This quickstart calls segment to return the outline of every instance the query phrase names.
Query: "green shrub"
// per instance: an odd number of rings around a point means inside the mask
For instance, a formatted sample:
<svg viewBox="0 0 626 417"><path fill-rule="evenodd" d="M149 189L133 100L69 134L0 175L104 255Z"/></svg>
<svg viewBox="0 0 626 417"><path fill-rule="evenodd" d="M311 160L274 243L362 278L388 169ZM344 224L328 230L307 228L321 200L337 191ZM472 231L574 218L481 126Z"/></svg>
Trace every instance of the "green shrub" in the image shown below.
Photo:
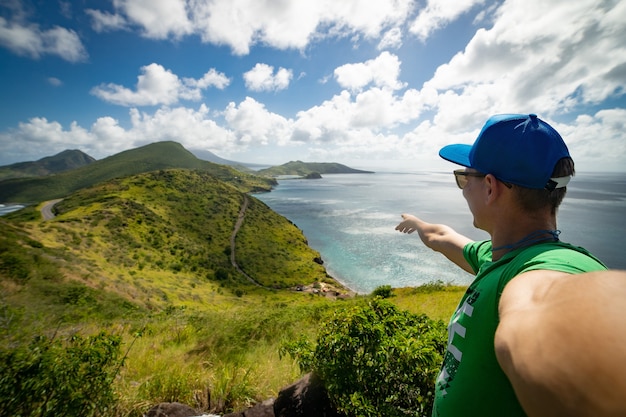
<svg viewBox="0 0 626 417"><path fill-rule="evenodd" d="M372 292L372 296L377 296L383 298L389 298L394 296L392 288L390 285L383 285L378 287Z"/></svg>
<svg viewBox="0 0 626 417"><path fill-rule="evenodd" d="M297 360L303 372L313 371L322 378L331 400L339 411L348 416L430 416L434 394L434 385L445 348L445 325L440 321L434 321L423 315L416 315L399 309L389 302L380 298L374 299L338 313L319 331L316 347L304 339L283 346L281 353L288 353Z"/></svg>
<svg viewBox="0 0 626 417"><path fill-rule="evenodd" d="M29 345L0 349L0 415L53 417L61 416L76 417L103 416L112 415L112 408L117 400L112 384L116 374L123 361L119 359L120 347L120 338L102 333L92 337L84 338L74 335L64 342L41 336L35 337Z"/></svg>
<svg viewBox="0 0 626 417"><path fill-rule="evenodd" d="M450 284L445 284L440 280L435 280L437 281L433 281L420 285L413 290L417 293L430 293L444 291L447 286L448 286L449 288Z"/></svg>
<svg viewBox="0 0 626 417"><path fill-rule="evenodd" d="M17 282L23 283L28 280L30 273L30 266L31 262L26 255L24 255L18 252L10 252L6 252L0 253L0 273L3 273Z"/></svg>

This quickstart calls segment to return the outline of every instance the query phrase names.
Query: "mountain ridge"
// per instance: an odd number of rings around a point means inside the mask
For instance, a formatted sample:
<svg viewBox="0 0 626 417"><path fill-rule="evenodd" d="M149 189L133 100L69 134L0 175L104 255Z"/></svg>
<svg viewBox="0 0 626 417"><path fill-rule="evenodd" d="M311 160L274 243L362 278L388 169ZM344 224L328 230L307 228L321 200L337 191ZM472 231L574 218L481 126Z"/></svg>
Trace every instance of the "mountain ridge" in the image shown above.
<svg viewBox="0 0 626 417"><path fill-rule="evenodd" d="M52 156L48 156L35 161L20 162L4 166L0 166L0 180L14 178L35 177L58 173L78 168L93 163L96 159L85 153L77 149L67 149Z"/></svg>
<svg viewBox="0 0 626 417"><path fill-rule="evenodd" d="M150 144L137 148L124 151L81 167L56 174L41 177L15 178L0 181L0 202L7 203L32 203L63 197L81 189L115 178L164 169L179 168L200 170L209 172L215 177L230 183L244 191L269 191L275 183L273 179L243 172L229 166L217 164L199 159L179 143L171 141L163 141Z"/></svg>

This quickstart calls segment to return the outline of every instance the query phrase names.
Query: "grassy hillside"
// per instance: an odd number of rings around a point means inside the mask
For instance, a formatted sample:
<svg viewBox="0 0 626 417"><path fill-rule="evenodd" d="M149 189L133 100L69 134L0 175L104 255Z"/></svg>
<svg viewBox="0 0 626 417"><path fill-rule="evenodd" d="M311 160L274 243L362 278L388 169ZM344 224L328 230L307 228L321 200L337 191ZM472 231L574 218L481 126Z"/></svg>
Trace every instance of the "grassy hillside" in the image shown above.
<svg viewBox="0 0 626 417"><path fill-rule="evenodd" d="M0 202L32 203L64 197L76 191L108 180L151 171L174 168L194 169L208 172L215 177L231 184L243 191L262 190L269 190L274 182L267 178L263 178L239 171L231 167L200 160L176 142L160 142L122 152L80 168L54 175L34 178L19 178L0 181Z"/></svg>
<svg viewBox="0 0 626 417"><path fill-rule="evenodd" d="M239 294L255 289L232 267L230 258L231 248L230 239L244 199L249 201L244 221L236 240L236 261L245 272L263 286L282 288L328 280L324 268L313 260L320 254L308 247L301 231L283 217L272 211L264 204L204 171L162 170L107 182L75 193L56 205L57 218L48 222L28 222L30 237L50 249L72 257L74 266L91 286L106 288L148 308L184 305L198 307L203 303L203 298L220 288ZM24 213L8 217L17 219L29 217ZM35 211L33 217L39 217Z"/></svg>
<svg viewBox="0 0 626 417"><path fill-rule="evenodd" d="M371 173L371 171L366 171L354 169L338 163L316 163L297 161L291 161L285 164L264 169L258 171L259 175L273 176L286 175L292 175L305 176L313 173L326 174L351 173Z"/></svg>
<svg viewBox="0 0 626 417"><path fill-rule="evenodd" d="M358 302L361 297L338 299L290 290L294 285L334 282L314 259L320 254L308 247L300 230L259 201L205 171L173 169L157 171L111 180L75 193L59 202L55 219L44 221L35 205L0 218L0 349L27 346L33 337L43 335L59 340L103 331L121 337L126 358L114 383L119 400L113 416L138 416L160 401L178 401L219 413L246 408L250 403L276 396L279 389L298 379L300 371L294 360L278 356L282 343L302 336L313 337L323 321L337 310ZM435 285L422 289L399 289L391 300L404 309L446 319L460 297L459 288ZM230 239L245 199L249 199L244 219L234 243L237 265L262 286L253 284L232 266Z"/></svg>

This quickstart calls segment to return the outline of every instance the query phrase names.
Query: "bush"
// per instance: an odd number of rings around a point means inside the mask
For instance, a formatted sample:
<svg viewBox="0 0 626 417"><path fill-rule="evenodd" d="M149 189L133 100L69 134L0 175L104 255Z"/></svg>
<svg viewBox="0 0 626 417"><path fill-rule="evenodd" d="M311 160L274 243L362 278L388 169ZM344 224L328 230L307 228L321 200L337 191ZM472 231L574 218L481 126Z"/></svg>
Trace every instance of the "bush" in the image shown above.
<svg viewBox="0 0 626 417"><path fill-rule="evenodd" d="M434 386L445 348L445 325L440 321L434 321L425 316L398 310L396 306L378 297L368 302L338 313L320 329L315 347L304 339L285 345L280 353L288 353L297 359L303 372L313 371L320 376L335 407L347 416L430 416L434 395Z"/></svg>
<svg viewBox="0 0 626 417"><path fill-rule="evenodd" d="M77 416L83 417L112 415L112 408L116 403L117 399L112 386L116 373L122 363L119 357L121 343L119 338L102 333L88 338L73 336L64 342L38 335L30 344L0 350L0 415L55 417L60 416Z"/></svg>
<svg viewBox="0 0 626 417"><path fill-rule="evenodd" d="M394 296L392 288L390 285L383 285L378 287L372 292L372 296L377 296L383 298L389 298Z"/></svg>
<svg viewBox="0 0 626 417"><path fill-rule="evenodd" d="M22 283L28 280L30 273L30 261L26 256L16 252L4 252L0 254L0 272L11 278L17 282Z"/></svg>

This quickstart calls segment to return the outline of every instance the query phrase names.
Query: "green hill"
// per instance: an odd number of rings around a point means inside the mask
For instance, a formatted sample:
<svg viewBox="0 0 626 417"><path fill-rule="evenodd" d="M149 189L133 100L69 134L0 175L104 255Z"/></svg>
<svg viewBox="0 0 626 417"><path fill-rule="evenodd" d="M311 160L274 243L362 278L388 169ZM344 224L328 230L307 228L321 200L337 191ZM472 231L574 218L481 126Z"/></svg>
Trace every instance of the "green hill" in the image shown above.
<svg viewBox="0 0 626 417"><path fill-rule="evenodd" d="M108 181L79 191L67 197L55 206L56 217L50 222L39 222L39 214L34 208L6 216L9 223L27 221L29 239L42 243L43 249L71 258L71 275L90 275L89 271L98 271L97 278L82 280L95 287L103 286L132 302L150 308L172 305L184 305L201 308L199 300L219 287L240 294L256 288L231 265L231 238L242 206L247 200L244 221L236 236L236 261L242 270L261 286L274 289L287 288L330 280L323 267L314 261L321 256L309 247L301 231L286 219L274 212L261 202L205 171L175 170L161 170ZM167 296L161 296L167 287Z"/></svg>
<svg viewBox="0 0 626 417"><path fill-rule="evenodd" d="M138 148L122 152L82 167L50 176L31 178L17 178L0 181L0 202L7 203L31 203L64 197L78 190L112 179L151 171L174 168L194 169L205 171L218 178L235 186L242 191L269 190L274 183L272 180L235 170L234 168L200 160L178 143L174 142L158 142Z"/></svg>
<svg viewBox="0 0 626 417"><path fill-rule="evenodd" d="M285 164L264 169L257 171L258 175L263 175L275 177L282 175L289 175L306 176L313 173L326 174L355 173L372 173L372 171L366 171L354 169L338 163L319 163L296 161L291 161Z"/></svg>
<svg viewBox="0 0 626 417"><path fill-rule="evenodd" d="M0 180L12 178L18 178L43 176L78 168L89 164L95 162L95 159L79 150L66 150L58 154L35 161L17 163L5 166L0 166Z"/></svg>

